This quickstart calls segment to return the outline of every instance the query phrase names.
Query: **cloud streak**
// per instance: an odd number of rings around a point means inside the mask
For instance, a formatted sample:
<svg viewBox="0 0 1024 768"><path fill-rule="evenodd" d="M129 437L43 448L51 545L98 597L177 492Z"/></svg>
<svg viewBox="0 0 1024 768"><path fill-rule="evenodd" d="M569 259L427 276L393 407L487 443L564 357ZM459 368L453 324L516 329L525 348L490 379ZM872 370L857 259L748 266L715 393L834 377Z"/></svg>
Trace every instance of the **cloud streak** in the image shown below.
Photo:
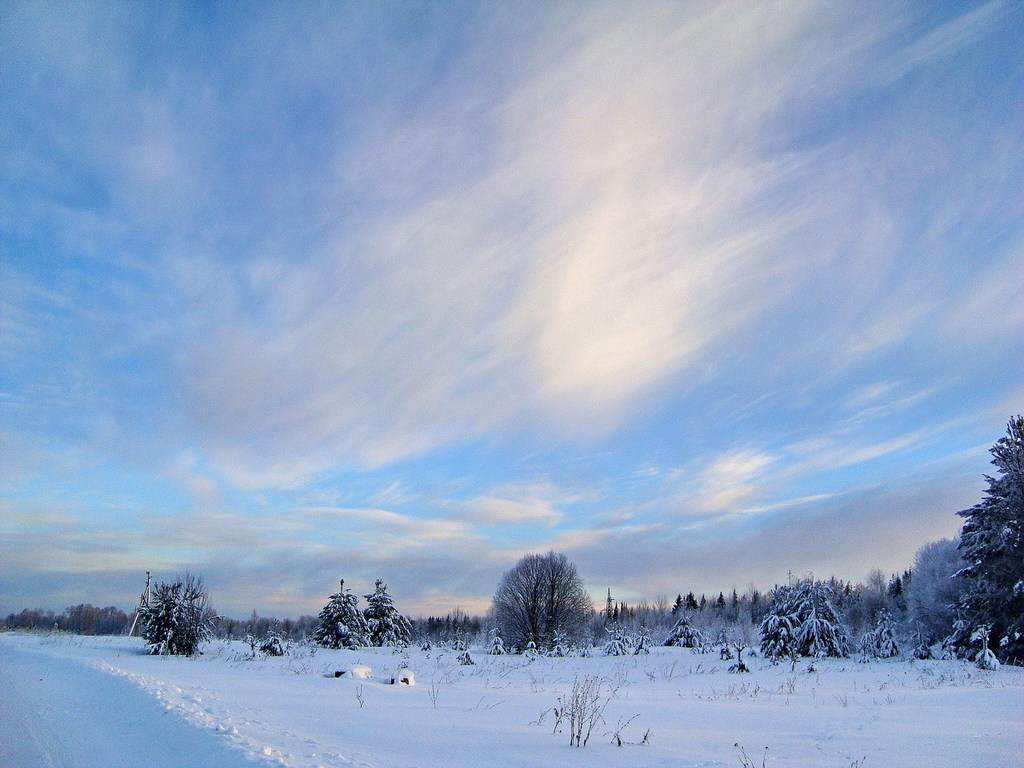
<svg viewBox="0 0 1024 768"><path fill-rule="evenodd" d="M393 7L327 6L249 11L78 6L57 18L47 5L11 3L0 30L0 250L0 482L14 563L50 583L62 569L32 564L59 536L46 516L30 525L32 510L65 510L83 555L72 564L89 573L196 564L247 596L272 568L291 570L272 599L308 603L337 578L386 576L423 606L462 595L480 605L502 570L524 551L564 546L594 578L636 590L698 573L656 547L676 548L706 570L731 557L738 580L770 578L766 558L784 558L799 520L845 536L858 520L892 534L881 500L913 497L906 525L949 533L923 505L967 494L930 473L936 461L964 468L1020 399L1024 332L1019 263L1024 249L1024 159L1016 37L1024 22L1015 5L990 1L962 11L885 3L842 7L808 0L781 3L671 3L636 11L616 3L552 4L530 10L471 5L418 12ZM857 568L882 534L849 535L835 562ZM819 568L827 553L796 541L791 568ZM892 536L887 563L910 554L910 533ZM643 565L634 577L613 576L622 551Z"/></svg>

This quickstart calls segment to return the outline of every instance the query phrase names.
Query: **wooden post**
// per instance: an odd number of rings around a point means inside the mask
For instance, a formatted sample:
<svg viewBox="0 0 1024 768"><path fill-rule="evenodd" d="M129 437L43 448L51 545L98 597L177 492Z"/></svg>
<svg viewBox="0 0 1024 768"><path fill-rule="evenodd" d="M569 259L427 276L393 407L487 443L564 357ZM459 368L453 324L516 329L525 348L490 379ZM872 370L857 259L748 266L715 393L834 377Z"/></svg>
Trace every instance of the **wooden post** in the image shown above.
<svg viewBox="0 0 1024 768"><path fill-rule="evenodd" d="M144 609L148 608L148 604L150 596L151 573L147 571L146 574L147 579L145 588L140 598L140 603L136 610L134 618L129 632L129 636L133 636L139 617Z"/></svg>

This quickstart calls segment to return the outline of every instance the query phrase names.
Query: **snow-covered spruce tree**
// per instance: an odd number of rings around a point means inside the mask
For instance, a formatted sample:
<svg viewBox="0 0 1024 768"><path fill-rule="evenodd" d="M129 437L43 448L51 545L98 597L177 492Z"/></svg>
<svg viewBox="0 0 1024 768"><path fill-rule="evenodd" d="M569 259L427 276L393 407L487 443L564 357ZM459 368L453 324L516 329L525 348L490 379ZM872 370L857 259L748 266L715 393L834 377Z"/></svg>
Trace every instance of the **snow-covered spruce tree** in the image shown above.
<svg viewBox="0 0 1024 768"><path fill-rule="evenodd" d="M613 625L606 628L609 636L603 650L604 655L609 656L619 656L630 655L632 651L631 644L624 629L618 625Z"/></svg>
<svg viewBox="0 0 1024 768"><path fill-rule="evenodd" d="M953 645L962 653L968 652L972 638L983 628L988 628L988 647L1002 663L1024 665L1024 416L1018 415L1009 420L1006 435L998 440L990 451L999 473L998 477L985 476L988 485L982 502L958 514L966 519L961 531L959 548L967 565L960 573L967 584L959 606L965 621L961 631L953 636Z"/></svg>
<svg viewBox="0 0 1024 768"><path fill-rule="evenodd" d="M372 646L404 646L409 643L412 633L410 622L396 609L383 580L377 579L374 592L366 596L367 606L363 613L366 623L368 643Z"/></svg>
<svg viewBox="0 0 1024 768"><path fill-rule="evenodd" d="M491 638L488 653L491 655L505 655L506 651L499 629L495 629L491 630Z"/></svg>
<svg viewBox="0 0 1024 768"><path fill-rule="evenodd" d="M900 652L898 644L895 637L893 621L887 612L883 612L879 617L874 628L865 634L861 640L861 653L865 659L884 659L898 657Z"/></svg>
<svg viewBox="0 0 1024 768"><path fill-rule="evenodd" d="M984 670L990 671L994 671L1000 667L1000 662L989 646L989 627L980 627L975 632L972 640L980 649L973 659L978 667Z"/></svg>
<svg viewBox="0 0 1024 768"><path fill-rule="evenodd" d="M641 627L634 635L635 638L632 651L633 655L645 655L650 653L650 649L652 645L649 633L646 627Z"/></svg>
<svg viewBox="0 0 1024 768"><path fill-rule="evenodd" d="M821 657L825 656L844 657L848 655L848 645L845 628L831 600L833 592L828 584L808 579L791 586L777 587L773 592L771 606L762 623L760 630L762 635L761 646L763 655L775 661L785 657L806 656Z"/></svg>
<svg viewBox="0 0 1024 768"><path fill-rule="evenodd" d="M141 613L142 635L149 645L151 653L191 656L199 653L201 644L211 637L215 615L209 604L209 598L201 578L187 572L174 582L156 584L152 589L148 606Z"/></svg>
<svg viewBox="0 0 1024 768"><path fill-rule="evenodd" d="M796 637L798 655L816 657L846 657L848 653L848 643L846 630L832 602L833 591L829 585L811 580L807 580L797 585L793 597L796 615L799 621Z"/></svg>
<svg viewBox="0 0 1024 768"><path fill-rule="evenodd" d="M685 612L680 615L680 617L663 643L663 646L685 647L698 649L704 646L705 642L703 635L691 622Z"/></svg>
<svg viewBox="0 0 1024 768"><path fill-rule="evenodd" d="M792 599L792 588L788 586L777 586L772 593L770 606L762 621L759 629L761 636L761 650L763 655L775 663L784 658L796 656L797 643L796 636L799 624L795 611L795 605Z"/></svg>
<svg viewBox="0 0 1024 768"><path fill-rule="evenodd" d="M364 647L367 643L367 627L365 619L358 607L358 598L343 586L345 581L341 579L339 592L330 596L329 601L319 614L318 623L313 636L315 643L332 649Z"/></svg>

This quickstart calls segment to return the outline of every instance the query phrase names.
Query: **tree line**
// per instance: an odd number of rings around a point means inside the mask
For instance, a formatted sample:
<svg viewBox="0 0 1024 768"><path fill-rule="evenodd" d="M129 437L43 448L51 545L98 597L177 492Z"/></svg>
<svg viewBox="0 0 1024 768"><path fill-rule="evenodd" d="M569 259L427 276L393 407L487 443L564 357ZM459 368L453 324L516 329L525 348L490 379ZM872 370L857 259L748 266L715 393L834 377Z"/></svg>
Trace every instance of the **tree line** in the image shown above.
<svg viewBox="0 0 1024 768"><path fill-rule="evenodd" d="M564 554L527 555L501 577L488 617L470 617L460 613L411 621L398 612L383 580L377 580L364 610L343 581L318 616L280 621L252 616L248 623L218 620L200 578L189 574L154 588L151 600L139 610L144 635L155 653L192 654L214 634L308 638L330 649L440 642L467 645L485 640L491 652L564 653L573 648L587 649L603 644L608 653L641 652L655 642L696 647L722 646L722 653L757 646L772 659L810 655L846 656L857 650L865 657L900 654L900 643L913 646L916 657L927 658L938 644L943 655L974 659L979 665L1024 664L1024 415L1011 418L1006 433L991 449L998 476L984 476L988 485L981 503L957 513L965 519L959 540L941 540L921 547L911 568L888 577L876 569L863 584L807 577L792 579L765 595L754 589L711 597L679 593L671 604L667 598L632 605L614 600L609 590L603 610L596 611L577 569ZM124 632L129 618L117 609L82 605L67 608L62 615L27 610L7 617L7 628L58 629L86 634Z"/></svg>
<svg viewBox="0 0 1024 768"><path fill-rule="evenodd" d="M35 609L24 609L18 613L10 613L4 620L4 628L8 630L37 630L60 631L83 635L116 635L125 633L130 623L130 616L120 609L113 606L97 607L90 604L81 604L65 608L63 612L56 614L51 611Z"/></svg>

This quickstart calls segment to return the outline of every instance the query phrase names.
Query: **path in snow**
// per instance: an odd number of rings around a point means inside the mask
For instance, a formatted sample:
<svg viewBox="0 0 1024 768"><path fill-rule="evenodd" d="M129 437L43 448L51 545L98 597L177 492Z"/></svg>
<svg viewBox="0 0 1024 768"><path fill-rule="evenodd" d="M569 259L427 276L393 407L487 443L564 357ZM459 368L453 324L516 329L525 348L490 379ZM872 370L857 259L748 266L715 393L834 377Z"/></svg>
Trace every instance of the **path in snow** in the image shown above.
<svg viewBox="0 0 1024 768"><path fill-rule="evenodd" d="M257 763L210 732L202 731L163 709L157 701L127 681L79 663L19 649L0 642L0 766L10 768L248 768L267 764Z"/></svg>

